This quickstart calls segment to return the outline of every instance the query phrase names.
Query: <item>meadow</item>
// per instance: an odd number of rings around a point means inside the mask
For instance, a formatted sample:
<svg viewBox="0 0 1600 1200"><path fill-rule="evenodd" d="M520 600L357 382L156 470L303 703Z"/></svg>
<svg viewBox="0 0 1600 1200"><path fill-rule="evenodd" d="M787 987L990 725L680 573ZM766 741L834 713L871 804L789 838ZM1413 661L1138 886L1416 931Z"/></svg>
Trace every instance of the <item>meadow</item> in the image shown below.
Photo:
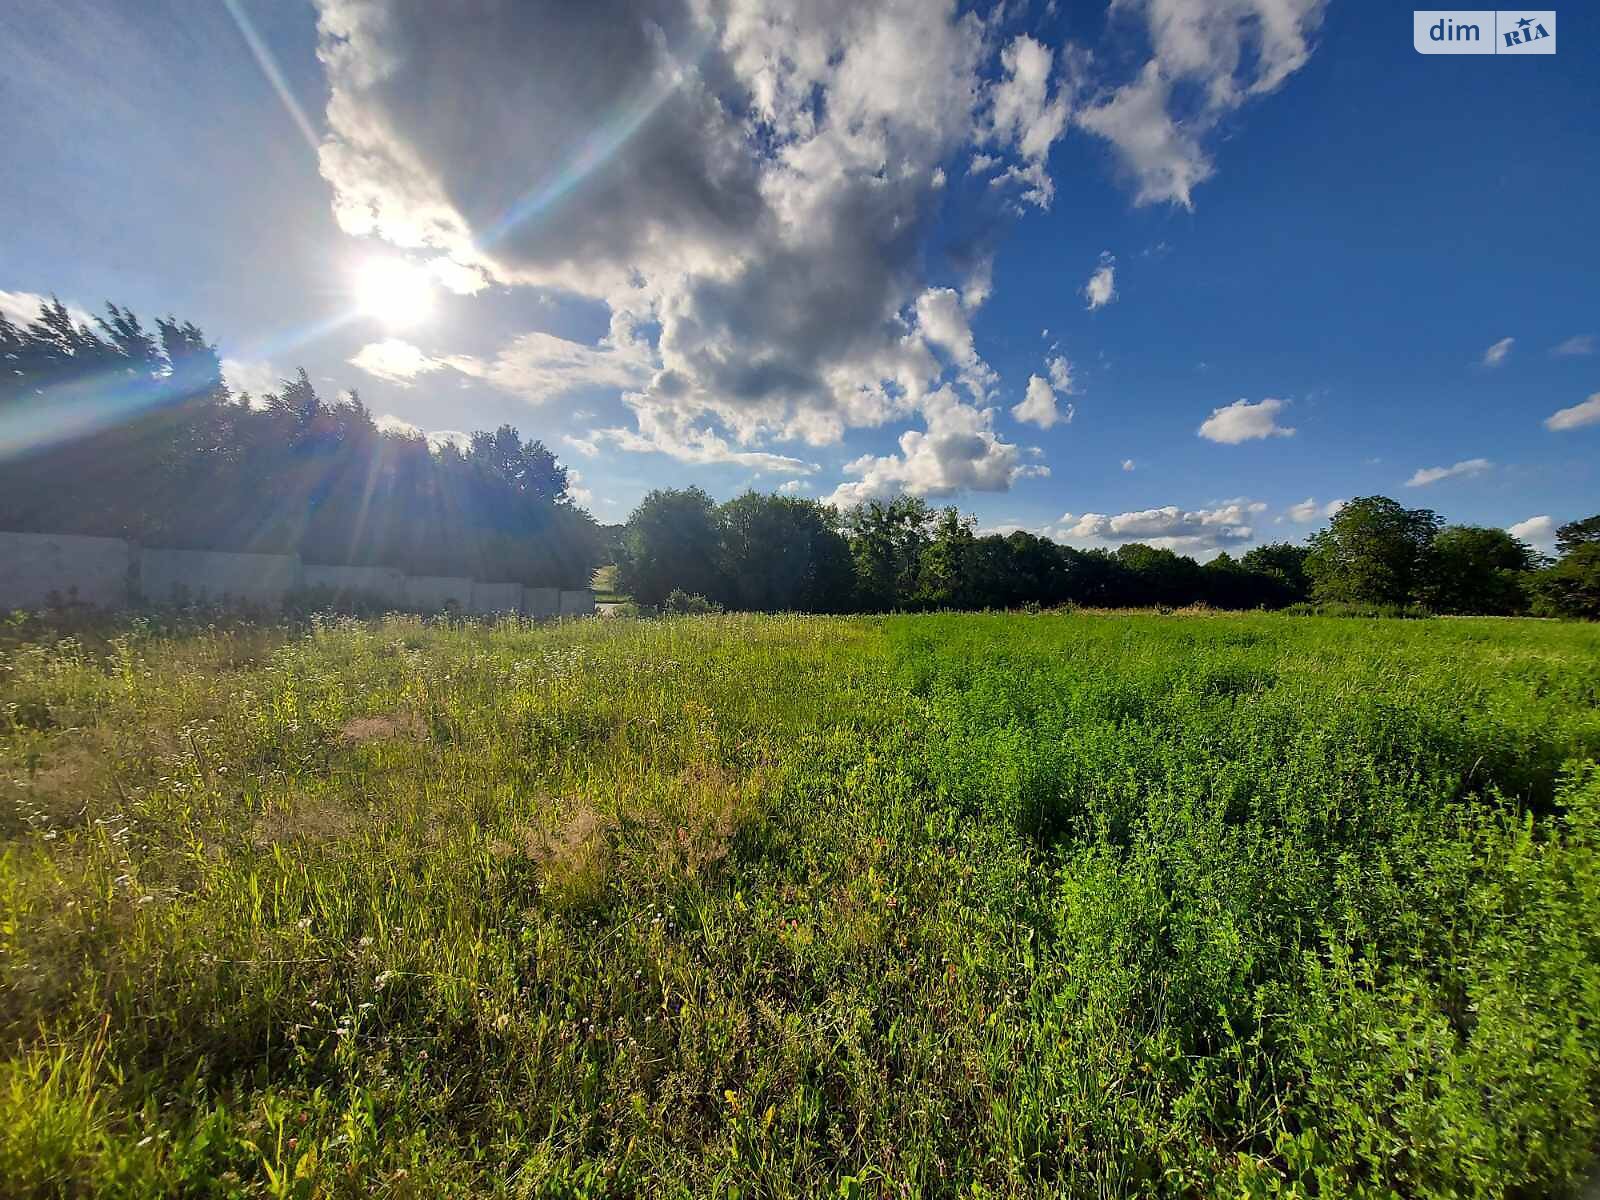
<svg viewBox="0 0 1600 1200"><path fill-rule="evenodd" d="M1600 1142L1600 626L1504 619L1390 621L1254 615L1065 613L857 618L726 616L494 625L401 618L275 626L223 620L61 631L18 621L0 632L0 1193L8 1197L327 1196L685 1197L1534 1196L1577 1194Z"/></svg>

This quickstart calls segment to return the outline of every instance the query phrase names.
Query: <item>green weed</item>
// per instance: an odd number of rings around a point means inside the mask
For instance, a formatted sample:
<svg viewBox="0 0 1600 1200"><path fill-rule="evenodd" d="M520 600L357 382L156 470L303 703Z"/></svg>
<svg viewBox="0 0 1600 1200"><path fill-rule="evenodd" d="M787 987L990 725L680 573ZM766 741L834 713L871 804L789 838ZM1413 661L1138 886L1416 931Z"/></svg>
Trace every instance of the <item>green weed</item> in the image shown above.
<svg viewBox="0 0 1600 1200"><path fill-rule="evenodd" d="M1574 1192L1592 1167L1600 1126L1600 629L1551 622L1080 613L859 619L717 616L531 624L420 620L10 631L0 656L0 1190L15 1196L1532 1196Z"/></svg>

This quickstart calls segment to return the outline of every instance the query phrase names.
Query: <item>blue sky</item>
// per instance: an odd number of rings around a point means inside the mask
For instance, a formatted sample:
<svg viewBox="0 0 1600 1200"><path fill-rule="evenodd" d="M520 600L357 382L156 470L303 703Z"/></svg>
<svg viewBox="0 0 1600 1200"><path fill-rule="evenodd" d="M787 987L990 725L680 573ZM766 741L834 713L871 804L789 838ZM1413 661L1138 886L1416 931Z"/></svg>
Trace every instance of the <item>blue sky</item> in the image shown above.
<svg viewBox="0 0 1600 1200"><path fill-rule="evenodd" d="M1600 22L1588 8L1561 9L1555 56L1418 56L1407 9L1305 0L1166 0L985 6L819 0L794 13L764 0L627 0L519 5L496 22L419 0L96 3L26 0L0 9L0 118L16 169L0 173L0 303L14 313L43 292L90 310L107 300L196 320L221 347L234 385L257 391L303 364L328 395L355 386L374 412L432 434L513 423L577 468L583 499L601 520L621 520L648 487L695 482L724 498L750 486L848 502L905 489L975 513L984 528L1029 527L1084 546L1145 539L1202 555L1307 534L1341 497L1382 492L1458 520L1513 527L1545 545L1555 524L1600 510L1600 246L1593 221L1600 181Z"/></svg>

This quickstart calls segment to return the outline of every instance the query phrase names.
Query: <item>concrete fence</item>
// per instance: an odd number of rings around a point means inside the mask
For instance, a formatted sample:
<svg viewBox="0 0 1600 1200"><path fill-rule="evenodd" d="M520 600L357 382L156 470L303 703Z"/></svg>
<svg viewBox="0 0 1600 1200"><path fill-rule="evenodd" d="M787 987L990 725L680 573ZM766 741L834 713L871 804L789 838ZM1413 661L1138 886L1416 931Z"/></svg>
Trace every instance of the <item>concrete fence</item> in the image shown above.
<svg viewBox="0 0 1600 1200"><path fill-rule="evenodd" d="M0 532L0 611L74 604L117 610L142 604L162 606L196 602L281 607L292 593L307 590L330 593L334 603L374 602L400 610L485 615L512 613L533 617L592 615L595 611L594 591L525 587L516 583L433 576L408 576L393 568L306 564L297 556L142 548L121 539Z"/></svg>
<svg viewBox="0 0 1600 1200"><path fill-rule="evenodd" d="M240 603L268 607L280 606L287 594L303 586L301 561L295 556L156 549L141 549L136 557L134 594L148 603L160 606L187 603Z"/></svg>
<svg viewBox="0 0 1600 1200"><path fill-rule="evenodd" d="M129 595L133 557L128 542L106 538L24 534L0 532L0 608L42 608L56 598L58 602L87 604L110 608L124 606Z"/></svg>
<svg viewBox="0 0 1600 1200"><path fill-rule="evenodd" d="M404 607L407 601L407 576L395 568L321 565L308 563L303 565L302 576L304 588L330 592L338 603L370 599L399 608Z"/></svg>

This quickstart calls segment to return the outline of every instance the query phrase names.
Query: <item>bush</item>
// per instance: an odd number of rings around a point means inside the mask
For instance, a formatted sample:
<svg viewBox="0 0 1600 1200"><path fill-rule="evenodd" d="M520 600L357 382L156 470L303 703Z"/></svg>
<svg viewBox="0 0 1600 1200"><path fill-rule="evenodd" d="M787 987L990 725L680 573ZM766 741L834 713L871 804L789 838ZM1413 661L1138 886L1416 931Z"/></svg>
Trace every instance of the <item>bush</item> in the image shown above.
<svg viewBox="0 0 1600 1200"><path fill-rule="evenodd" d="M1321 616L1351 618L1381 618L1424 619L1432 617L1433 613L1420 605L1374 604L1329 601L1325 602L1302 602L1287 606L1282 610L1286 615L1301 616Z"/></svg>
<svg viewBox="0 0 1600 1200"><path fill-rule="evenodd" d="M667 615L706 615L724 612L724 606L697 593L688 593L680 589L673 589L666 597L662 605L662 612Z"/></svg>
<svg viewBox="0 0 1600 1200"><path fill-rule="evenodd" d="M1532 584L1535 611L1540 615L1595 620L1600 619L1600 543L1588 542L1576 545L1560 562L1536 574Z"/></svg>

